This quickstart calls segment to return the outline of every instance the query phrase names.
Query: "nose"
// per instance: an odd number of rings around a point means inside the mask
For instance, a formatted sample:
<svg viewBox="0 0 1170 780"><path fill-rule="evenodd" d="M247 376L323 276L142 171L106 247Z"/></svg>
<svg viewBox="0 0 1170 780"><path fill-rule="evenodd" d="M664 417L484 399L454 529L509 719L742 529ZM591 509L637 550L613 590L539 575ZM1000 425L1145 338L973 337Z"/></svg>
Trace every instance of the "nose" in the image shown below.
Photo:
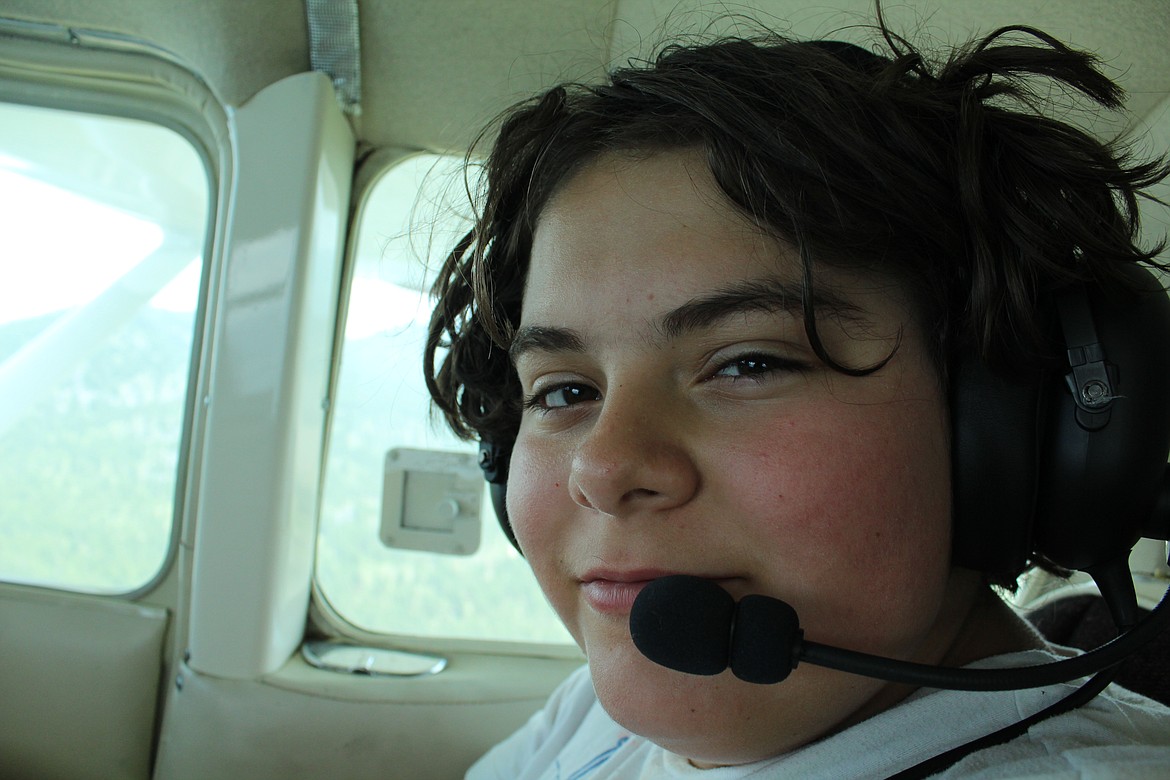
<svg viewBox="0 0 1170 780"><path fill-rule="evenodd" d="M685 418L660 405L616 399L612 393L589 432L573 455L568 487L573 500L579 505L613 517L624 517L639 513L668 510L687 503L699 489L700 477L697 467L686 446Z"/></svg>

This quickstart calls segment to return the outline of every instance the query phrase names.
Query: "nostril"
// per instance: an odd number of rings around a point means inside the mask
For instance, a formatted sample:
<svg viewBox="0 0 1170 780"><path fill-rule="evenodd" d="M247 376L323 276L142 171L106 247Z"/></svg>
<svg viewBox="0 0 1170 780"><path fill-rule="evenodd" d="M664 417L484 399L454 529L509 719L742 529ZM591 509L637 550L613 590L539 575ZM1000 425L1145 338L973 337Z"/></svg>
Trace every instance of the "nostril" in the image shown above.
<svg viewBox="0 0 1170 780"><path fill-rule="evenodd" d="M576 480L571 480L569 487L570 496L575 503L584 508L591 509L596 509L593 503L582 489L580 485Z"/></svg>
<svg viewBox="0 0 1170 780"><path fill-rule="evenodd" d="M699 483L696 462L680 439L675 425L667 423L663 413L651 418L624 407L616 406L611 395L610 408L601 415L586 438L580 443L572 457L568 488L576 505L610 516L622 516L637 512L671 507L689 501Z"/></svg>

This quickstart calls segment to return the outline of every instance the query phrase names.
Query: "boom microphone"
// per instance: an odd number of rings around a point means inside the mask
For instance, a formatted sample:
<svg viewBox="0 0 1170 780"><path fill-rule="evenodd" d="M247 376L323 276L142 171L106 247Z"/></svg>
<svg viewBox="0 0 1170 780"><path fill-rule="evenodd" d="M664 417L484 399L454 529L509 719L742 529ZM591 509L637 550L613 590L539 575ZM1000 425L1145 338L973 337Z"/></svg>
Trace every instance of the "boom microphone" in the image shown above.
<svg viewBox="0 0 1170 780"><path fill-rule="evenodd" d="M689 674L716 675L730 667L736 678L761 685L782 682L801 661L850 673L924 687L977 691L998 691L1041 687L1089 676L1120 663L1170 624L1170 597L1165 597L1145 619L1116 639L1086 654L1046 664L1004 669L949 668L901 661L804 640L795 610L784 601L761 595L749 595L737 602L727 592L709 580L683 575L672 575L650 582L635 599L630 616L630 632L636 648L652 662Z"/></svg>

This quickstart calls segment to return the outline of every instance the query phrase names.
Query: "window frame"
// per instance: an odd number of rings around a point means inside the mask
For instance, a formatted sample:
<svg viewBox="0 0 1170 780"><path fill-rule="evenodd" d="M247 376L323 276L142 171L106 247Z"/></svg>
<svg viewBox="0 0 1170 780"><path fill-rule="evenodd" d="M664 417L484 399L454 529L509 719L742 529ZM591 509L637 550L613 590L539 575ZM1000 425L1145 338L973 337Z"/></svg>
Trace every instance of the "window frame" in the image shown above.
<svg viewBox="0 0 1170 780"><path fill-rule="evenodd" d="M155 575L138 587L124 592L98 593L61 586L0 581L0 587L64 593L132 601L159 601L149 596L163 591L162 604L174 605L179 552L191 511L201 437L201 405L197 403L207 382L205 352L208 348L208 323L213 321L218 258L222 250L222 213L229 196L232 162L228 117L208 86L174 57L154 47L96 31L78 30L0 18L0 102L143 122L172 131L188 143L200 161L207 180L207 208L200 255L202 260L198 297L193 315L191 351L187 358L187 385L179 436L168 546Z"/></svg>
<svg viewBox="0 0 1170 780"><path fill-rule="evenodd" d="M452 636L414 635L403 631L383 632L369 629L354 623L332 605L320 586L314 562L310 611L310 634L377 647L390 647L408 652L485 655L583 661L584 656L576 644L516 640L468 638ZM373 191L392 169L419 155L447 155L457 159L457 154L402 148L382 148L373 152L361 161L354 178L350 222L341 280L341 296L338 308L338 323L334 334L333 361L330 373L329 397L336 399L345 339L345 329L353 280L356 273L358 236ZM323 463L321 477L323 487L326 471L324 464L333 432L334 405L331 404L325 427ZM497 523L493 513L484 513L479 521L485 525Z"/></svg>

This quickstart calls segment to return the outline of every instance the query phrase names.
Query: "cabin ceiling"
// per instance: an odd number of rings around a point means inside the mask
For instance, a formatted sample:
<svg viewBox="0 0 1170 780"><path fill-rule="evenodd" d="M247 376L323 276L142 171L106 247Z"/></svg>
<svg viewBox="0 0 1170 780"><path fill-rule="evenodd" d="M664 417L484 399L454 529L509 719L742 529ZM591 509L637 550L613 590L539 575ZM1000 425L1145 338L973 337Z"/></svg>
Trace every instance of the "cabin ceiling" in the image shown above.
<svg viewBox="0 0 1170 780"><path fill-rule="evenodd" d="M444 151L461 150L500 109L550 83L594 78L607 66L650 51L671 30L703 31L714 19L718 30L736 24L736 15L755 18L782 32L864 41L873 35L862 27L874 17L872 0L757 0L747 3L694 0L358 0L361 59L361 114L353 120L358 137L369 146ZM154 43L201 76L227 104L239 105L270 82L311 68L305 4L297 0L203 0L189 3L155 0L0 0L0 18L98 31ZM1170 108L1170 4L1165 0L1060 0L889 0L883 5L891 26L916 42L955 41L1008 24L1029 23L1075 45L1098 52L1128 91L1133 115L1150 122ZM1094 128L1103 135L1118 130L1117 118L1102 118Z"/></svg>

